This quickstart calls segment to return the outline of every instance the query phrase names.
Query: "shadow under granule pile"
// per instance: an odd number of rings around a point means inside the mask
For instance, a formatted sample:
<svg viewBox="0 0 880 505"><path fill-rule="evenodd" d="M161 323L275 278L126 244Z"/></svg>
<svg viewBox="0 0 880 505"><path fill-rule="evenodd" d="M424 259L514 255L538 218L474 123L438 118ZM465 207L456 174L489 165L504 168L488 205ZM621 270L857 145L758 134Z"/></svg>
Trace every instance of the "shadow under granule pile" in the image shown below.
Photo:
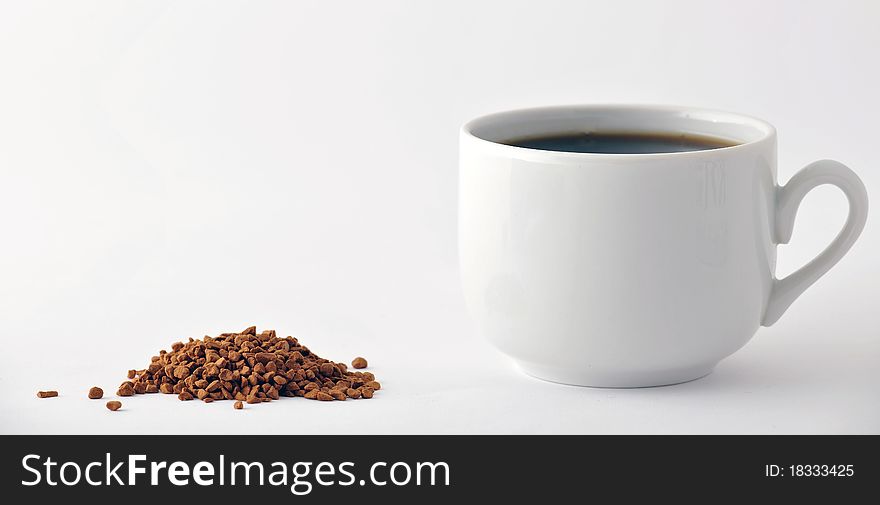
<svg viewBox="0 0 880 505"><path fill-rule="evenodd" d="M252 404L278 399L282 396L304 398L324 401L369 398L381 387L371 372L349 372L345 364L320 358L292 337L278 338L274 330L267 330L257 334L254 325L238 333L225 333L216 338L190 339L187 343L175 342L170 352L163 350L151 359L151 363L146 369L128 371L129 380L122 383L117 394L121 396L158 392L178 395L179 400L191 400L195 398L208 402L216 400L238 400Z"/></svg>

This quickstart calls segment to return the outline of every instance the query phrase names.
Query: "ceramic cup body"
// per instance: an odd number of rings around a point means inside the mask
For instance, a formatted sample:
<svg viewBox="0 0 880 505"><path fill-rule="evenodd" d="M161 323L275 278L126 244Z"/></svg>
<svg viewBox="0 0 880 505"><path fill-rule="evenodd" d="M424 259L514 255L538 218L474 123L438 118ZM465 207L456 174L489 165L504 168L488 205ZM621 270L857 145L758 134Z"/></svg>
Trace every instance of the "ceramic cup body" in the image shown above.
<svg viewBox="0 0 880 505"><path fill-rule="evenodd" d="M462 127L460 149L459 242L461 276L466 303L482 334L530 375L556 382L605 387L637 387L679 383L707 375L720 360L742 347L762 324L771 324L801 291L816 279L801 279L797 286L784 285L774 277L777 244L786 240L786 223L779 223L781 193L776 183L776 135L771 124L738 114L673 107L625 106L572 106L521 110L481 117ZM595 154L546 151L499 144L510 138L572 131L682 132L720 137L738 142L732 147L701 151L653 154ZM829 246L828 268L844 254L863 226L868 202L864 196L864 212L847 223L857 228L850 241ZM847 192L851 202L859 196L857 188Z"/></svg>

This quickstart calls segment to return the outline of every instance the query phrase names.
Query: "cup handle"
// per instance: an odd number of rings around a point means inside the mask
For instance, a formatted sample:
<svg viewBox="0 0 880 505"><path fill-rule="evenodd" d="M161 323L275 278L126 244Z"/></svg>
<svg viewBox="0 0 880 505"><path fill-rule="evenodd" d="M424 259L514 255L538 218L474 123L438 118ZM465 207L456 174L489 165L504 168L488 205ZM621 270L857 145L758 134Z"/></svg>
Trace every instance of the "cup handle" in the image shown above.
<svg viewBox="0 0 880 505"><path fill-rule="evenodd" d="M815 258L797 271L782 279L774 278L771 292L762 322L762 326L769 326L775 323L794 301L798 297L842 258L849 250L863 230L867 218L868 206L867 192L864 185L858 176L850 169L841 163L831 160L820 160L810 164L793 176L785 186L776 189L776 217L775 228L776 240L779 245L788 243L792 235L796 213L802 200L811 189L824 184L831 184L840 188L848 199L849 213L843 228L829 246Z"/></svg>

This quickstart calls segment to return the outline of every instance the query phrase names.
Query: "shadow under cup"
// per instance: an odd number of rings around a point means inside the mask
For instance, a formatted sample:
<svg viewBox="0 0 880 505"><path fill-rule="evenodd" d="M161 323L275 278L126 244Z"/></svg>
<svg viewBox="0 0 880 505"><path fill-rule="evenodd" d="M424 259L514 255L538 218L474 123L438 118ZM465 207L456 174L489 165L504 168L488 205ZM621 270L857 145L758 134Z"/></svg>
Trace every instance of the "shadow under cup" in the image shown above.
<svg viewBox="0 0 880 505"><path fill-rule="evenodd" d="M530 375L555 382L604 387L644 387L689 381L707 375L719 361L744 345L760 327L773 286L776 157L775 130L763 121L737 114L685 108L638 106L573 106L520 110L483 116L463 126L460 139L459 244L462 285L467 305L482 334ZM551 151L508 145L510 140L571 132L616 132L704 136L726 140L728 147L680 152L621 154Z"/></svg>

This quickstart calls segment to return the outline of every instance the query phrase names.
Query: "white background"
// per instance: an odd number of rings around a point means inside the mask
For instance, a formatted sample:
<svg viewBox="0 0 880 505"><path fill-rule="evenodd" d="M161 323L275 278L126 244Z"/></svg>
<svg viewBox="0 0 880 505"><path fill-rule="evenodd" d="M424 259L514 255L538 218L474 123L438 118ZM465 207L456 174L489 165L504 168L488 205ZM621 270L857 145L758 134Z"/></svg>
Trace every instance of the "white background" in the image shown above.
<svg viewBox="0 0 880 505"><path fill-rule="evenodd" d="M798 300L777 325L759 331L754 340L705 379L671 388L604 390L553 385L525 377L478 336L463 307L458 284L456 249L457 132L461 122L500 109L551 104L611 102L673 103L732 110L765 118L779 128L781 182L815 158L838 158L862 176L872 197L880 198L877 118L880 114L880 2L852 1L478 2L373 1L149 2L7 2L0 7L0 331L2 342L0 433L880 433L879 228L872 216L861 239L842 262ZM152 355L175 340L240 329L252 324L294 335L322 356L342 361L364 354L384 387L372 401L333 403L287 400L234 412L230 403L178 402L173 396L153 395L124 399L125 408L113 414L84 394L95 383L112 394L128 368L143 368ZM791 244L780 249L780 275L787 274L817 254L833 238L846 216L843 196L825 186L811 193L802 207ZM59 389L60 398L37 400L37 389Z"/></svg>

